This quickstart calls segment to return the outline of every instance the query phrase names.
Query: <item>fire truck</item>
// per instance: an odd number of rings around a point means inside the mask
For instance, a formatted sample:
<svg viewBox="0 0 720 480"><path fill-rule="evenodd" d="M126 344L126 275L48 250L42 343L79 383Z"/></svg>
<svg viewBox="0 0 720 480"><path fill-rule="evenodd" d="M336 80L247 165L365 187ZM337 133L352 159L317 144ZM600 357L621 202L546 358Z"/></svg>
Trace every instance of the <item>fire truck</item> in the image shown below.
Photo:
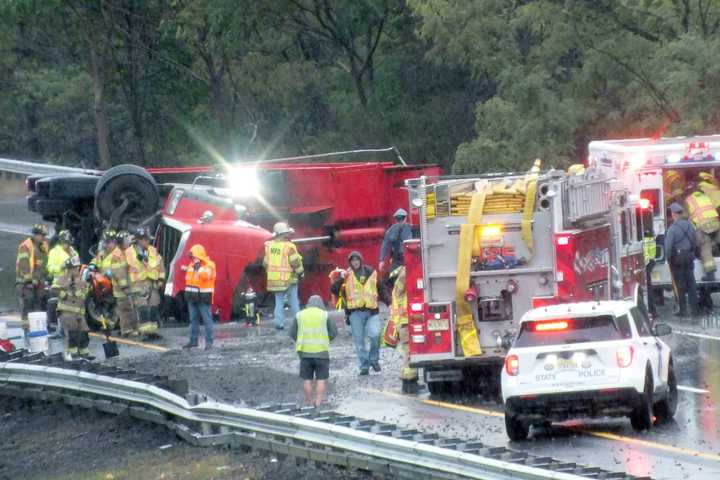
<svg viewBox="0 0 720 480"><path fill-rule="evenodd" d="M499 387L499 378L506 353L515 337L519 319L529 309L546 305L601 299L631 299L642 306L645 300L645 275L638 199L632 196L624 184L596 168L573 167L568 173L554 169L541 174L538 163L533 173L523 174L447 177L426 176L408 181L412 212L418 216L421 238L405 241L409 322L410 365L422 370L431 395L461 390L492 395Z"/></svg>
<svg viewBox="0 0 720 480"><path fill-rule="evenodd" d="M720 135L706 136L648 139L610 140L592 141L589 145L589 165L621 180L631 193L641 197L641 201L649 207L652 222L647 222L646 235L655 237L657 243L655 264L651 272L651 282L653 290L671 290L672 284L669 267L664 250L663 241L670 220L669 205L673 200L682 203L689 190L674 198L669 189L668 180L670 175L679 174L683 179L682 184L697 182L700 173L708 173L715 179L720 172ZM717 280L709 281L703 279L703 271L700 260L695 261L695 278L700 287L709 291L716 291L720 286ZM714 248L715 264L720 266L719 252ZM657 292L659 298L662 292Z"/></svg>
<svg viewBox="0 0 720 480"><path fill-rule="evenodd" d="M377 263L382 238L395 210L408 202L404 180L422 175L439 175L440 169L435 166L407 166L398 155L399 162L382 160L384 150L341 152L347 155L328 154L233 165L220 169L211 167L143 168L133 165L121 165L104 172L71 170L66 174L28 177L28 207L59 227L71 229L82 255L88 260L101 230L108 226L124 229L145 225L156 231L156 246L166 262L168 276L165 290L168 315L184 319L184 275L179 268L186 262L189 249L196 243L203 244L218 268L213 310L222 322L229 320L242 312L242 303L250 289L262 302L267 299L262 261L264 242L270 238L273 224L282 219L296 229L294 239L304 260L305 277L301 284L301 301L314 292L327 297L329 289L328 273L338 266L345 266L351 250L361 250L369 263Z"/></svg>

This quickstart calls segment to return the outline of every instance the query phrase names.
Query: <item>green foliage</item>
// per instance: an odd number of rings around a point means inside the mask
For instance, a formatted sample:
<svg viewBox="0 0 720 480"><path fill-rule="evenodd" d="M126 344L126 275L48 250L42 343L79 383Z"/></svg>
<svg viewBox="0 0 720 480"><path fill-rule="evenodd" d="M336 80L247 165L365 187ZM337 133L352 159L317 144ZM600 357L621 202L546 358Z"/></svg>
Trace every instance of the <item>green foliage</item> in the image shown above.
<svg viewBox="0 0 720 480"><path fill-rule="evenodd" d="M458 173L495 170L524 170L539 156L547 166L563 167L582 160L589 139L718 132L720 128L720 66L716 60L720 45L720 1L633 0L263 0L8 0L0 3L0 81L4 94L0 99L0 155L90 166L98 165L104 111L110 163L128 162L161 165L221 162L396 145L410 162L435 162Z"/></svg>

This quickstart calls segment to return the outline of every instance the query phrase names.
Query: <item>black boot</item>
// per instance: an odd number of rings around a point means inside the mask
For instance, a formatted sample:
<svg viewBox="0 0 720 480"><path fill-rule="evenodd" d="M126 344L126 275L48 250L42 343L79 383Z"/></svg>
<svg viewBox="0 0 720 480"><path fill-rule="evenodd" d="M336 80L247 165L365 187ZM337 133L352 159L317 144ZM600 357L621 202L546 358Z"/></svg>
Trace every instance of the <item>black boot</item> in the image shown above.
<svg viewBox="0 0 720 480"><path fill-rule="evenodd" d="M402 393L405 394L413 395L418 393L419 389L418 383L416 379L414 380L402 380Z"/></svg>

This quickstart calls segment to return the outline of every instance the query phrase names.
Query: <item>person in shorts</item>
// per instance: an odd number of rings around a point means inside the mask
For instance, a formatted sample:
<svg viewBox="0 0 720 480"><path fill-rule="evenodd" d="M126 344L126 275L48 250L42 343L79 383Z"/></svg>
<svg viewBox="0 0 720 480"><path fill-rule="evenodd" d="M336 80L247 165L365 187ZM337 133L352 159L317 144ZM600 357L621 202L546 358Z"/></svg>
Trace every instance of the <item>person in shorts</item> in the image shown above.
<svg viewBox="0 0 720 480"><path fill-rule="evenodd" d="M308 301L306 308L299 312L290 327L289 334L296 343L296 350L300 359L299 373L303 381L303 387L305 404L317 407L322 403L327 387L327 381L329 377L329 343L337 336L337 327L324 307L324 303L320 296L314 294ZM315 382L315 391L313 396L313 382Z"/></svg>

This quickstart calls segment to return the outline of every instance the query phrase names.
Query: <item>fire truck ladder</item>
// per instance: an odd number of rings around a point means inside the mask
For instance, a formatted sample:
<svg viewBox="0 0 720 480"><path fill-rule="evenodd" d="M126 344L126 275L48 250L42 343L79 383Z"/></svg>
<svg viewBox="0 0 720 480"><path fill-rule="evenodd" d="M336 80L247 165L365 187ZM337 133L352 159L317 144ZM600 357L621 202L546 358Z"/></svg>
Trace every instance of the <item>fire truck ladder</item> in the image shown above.
<svg viewBox="0 0 720 480"><path fill-rule="evenodd" d="M611 185L607 178L602 178L588 179L570 177L565 189L565 195L567 199L565 212L567 219L570 223L576 223L605 215L610 212L612 205Z"/></svg>

